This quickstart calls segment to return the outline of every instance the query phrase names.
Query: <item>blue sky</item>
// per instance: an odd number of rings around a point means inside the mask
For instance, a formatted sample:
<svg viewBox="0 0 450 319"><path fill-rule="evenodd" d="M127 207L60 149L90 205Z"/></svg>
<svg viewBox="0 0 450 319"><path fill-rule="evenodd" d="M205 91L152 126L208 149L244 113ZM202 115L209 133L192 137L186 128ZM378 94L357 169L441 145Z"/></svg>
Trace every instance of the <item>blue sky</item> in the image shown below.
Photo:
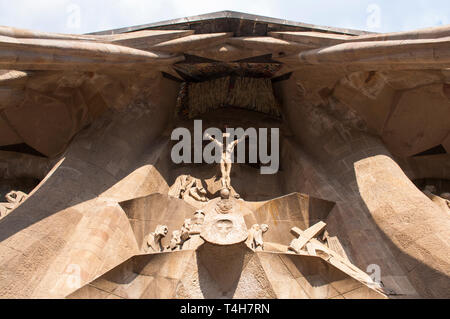
<svg viewBox="0 0 450 319"><path fill-rule="evenodd" d="M67 0L0 0L0 25L44 31L68 33L86 33L142 24L223 10L232 10L319 25L382 32L404 31L434 26L450 24L450 0L288 0L229 0L223 1L203 0Z"/></svg>

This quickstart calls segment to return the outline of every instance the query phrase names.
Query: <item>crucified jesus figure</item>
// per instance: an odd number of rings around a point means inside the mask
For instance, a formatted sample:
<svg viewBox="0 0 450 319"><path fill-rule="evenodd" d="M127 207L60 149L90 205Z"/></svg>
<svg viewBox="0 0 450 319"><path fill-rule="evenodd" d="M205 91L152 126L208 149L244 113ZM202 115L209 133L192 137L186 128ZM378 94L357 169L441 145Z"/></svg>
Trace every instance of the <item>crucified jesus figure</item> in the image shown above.
<svg viewBox="0 0 450 319"><path fill-rule="evenodd" d="M233 153L235 146L245 139L247 135L245 134L240 138L233 141L229 143L224 147L225 140L230 137L230 133L223 133L224 143L220 142L207 133L205 133L205 137L213 142L220 147L222 151L220 163L220 167L222 176L221 180L223 188L231 189L230 174L231 173L232 159L231 157Z"/></svg>

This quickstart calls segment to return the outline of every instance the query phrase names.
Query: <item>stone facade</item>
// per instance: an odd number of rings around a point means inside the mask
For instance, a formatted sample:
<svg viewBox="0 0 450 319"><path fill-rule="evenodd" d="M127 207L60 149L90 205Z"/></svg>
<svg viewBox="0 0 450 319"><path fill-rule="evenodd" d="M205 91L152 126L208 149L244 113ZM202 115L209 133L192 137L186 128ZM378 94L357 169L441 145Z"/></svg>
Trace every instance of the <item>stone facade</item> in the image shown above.
<svg viewBox="0 0 450 319"><path fill-rule="evenodd" d="M336 29L229 12L223 12L187 19L86 35L51 34L0 26L0 195L7 198L0 205L0 298L450 298L450 26L387 34L374 34L353 30ZM260 175L261 163L228 163L230 156L225 149L220 164L175 164L171 159L171 131L184 126L194 135L194 119L202 119L204 127L278 128L280 132L280 170L274 175Z"/></svg>

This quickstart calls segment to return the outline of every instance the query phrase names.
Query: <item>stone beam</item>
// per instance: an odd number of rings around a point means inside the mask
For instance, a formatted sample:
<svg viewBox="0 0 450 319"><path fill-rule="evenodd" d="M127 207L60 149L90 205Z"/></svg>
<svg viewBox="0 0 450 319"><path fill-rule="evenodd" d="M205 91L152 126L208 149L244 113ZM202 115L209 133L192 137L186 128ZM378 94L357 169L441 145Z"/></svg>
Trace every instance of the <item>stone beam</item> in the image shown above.
<svg viewBox="0 0 450 319"><path fill-rule="evenodd" d="M215 60L229 62L235 61L257 56L261 56L267 54L271 52L266 52L248 49L239 48L229 44L226 43L215 46L197 50L188 51L187 53L193 55Z"/></svg>
<svg viewBox="0 0 450 319"><path fill-rule="evenodd" d="M343 35L327 33L317 32L287 32L289 31L282 32L275 31L267 33L271 36L278 39L300 43L304 45L315 46L326 46L338 44L354 38L354 36Z"/></svg>
<svg viewBox="0 0 450 319"><path fill-rule="evenodd" d="M176 39L191 35L194 33L194 30L145 30L134 32L121 34L109 35L97 36L97 40L101 42L108 42L138 49L145 50L151 49L151 47L159 43L165 42Z"/></svg>
<svg viewBox="0 0 450 319"><path fill-rule="evenodd" d="M400 40L428 39L433 39L445 37L450 37L450 24L445 26L433 27L413 31L399 32L381 34L359 35L361 36L352 37L348 39L349 42L374 41Z"/></svg>
<svg viewBox="0 0 450 319"><path fill-rule="evenodd" d="M85 41L61 40L35 39L17 39L9 37L0 36L0 68L5 69L11 69L64 70L68 69L87 70L96 70L107 66L112 67L133 68L147 66L151 66L157 64L171 64L182 60L184 58L162 53L145 51L112 44L96 43Z"/></svg>
<svg viewBox="0 0 450 319"><path fill-rule="evenodd" d="M320 64L364 64L368 65L391 64L406 64L411 63L423 65L432 64L450 64L450 37L444 37L446 38L417 40L397 40L368 42L344 43L324 48L316 49L302 52L297 55L297 63L311 64L315 65ZM281 58L279 60L283 62L294 62L294 59L287 57L287 59Z"/></svg>
<svg viewBox="0 0 450 319"><path fill-rule="evenodd" d="M99 36L85 35L61 34L59 33L42 32L30 30L4 26L0 26L0 36L4 36L16 38L22 38L45 39L49 39L70 40L74 40L95 41Z"/></svg>
<svg viewBox="0 0 450 319"><path fill-rule="evenodd" d="M153 46L153 50L157 51L168 52L174 52L181 53L185 51L194 50L201 48L217 45L224 42L225 39L233 36L233 33L229 32L225 32L223 33L195 34L181 38L168 41Z"/></svg>
<svg viewBox="0 0 450 319"><path fill-rule="evenodd" d="M311 45L301 44L294 42L278 39L271 37L236 37L227 39L227 43L229 43L238 47L262 51L275 52L283 52L287 54L292 54L314 48L315 46Z"/></svg>

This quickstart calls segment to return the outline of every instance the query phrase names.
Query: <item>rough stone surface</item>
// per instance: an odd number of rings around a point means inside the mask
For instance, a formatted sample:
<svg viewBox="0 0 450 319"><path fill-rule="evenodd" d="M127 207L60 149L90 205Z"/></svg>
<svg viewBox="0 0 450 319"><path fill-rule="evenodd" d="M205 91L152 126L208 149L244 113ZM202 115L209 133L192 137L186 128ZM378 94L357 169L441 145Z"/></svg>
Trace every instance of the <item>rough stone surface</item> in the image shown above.
<svg viewBox="0 0 450 319"><path fill-rule="evenodd" d="M450 81L450 26L387 34L371 34L360 31L331 28L225 11L196 17L86 35L63 35L0 26L0 196L8 195L8 203L0 203L0 298L407 298L450 298ZM221 164L191 163L175 164L171 158L171 132L181 126L194 135L194 119L201 119L203 128L279 129L279 170L274 174L259 174L263 161L230 164L231 151ZM241 102L252 96L252 102L271 97L270 107ZM302 244L289 251L293 228ZM264 90L245 85L255 82L265 83ZM219 100L242 105L214 104L208 102ZM246 92L235 98L231 91ZM249 146L249 139L239 144Z"/></svg>

